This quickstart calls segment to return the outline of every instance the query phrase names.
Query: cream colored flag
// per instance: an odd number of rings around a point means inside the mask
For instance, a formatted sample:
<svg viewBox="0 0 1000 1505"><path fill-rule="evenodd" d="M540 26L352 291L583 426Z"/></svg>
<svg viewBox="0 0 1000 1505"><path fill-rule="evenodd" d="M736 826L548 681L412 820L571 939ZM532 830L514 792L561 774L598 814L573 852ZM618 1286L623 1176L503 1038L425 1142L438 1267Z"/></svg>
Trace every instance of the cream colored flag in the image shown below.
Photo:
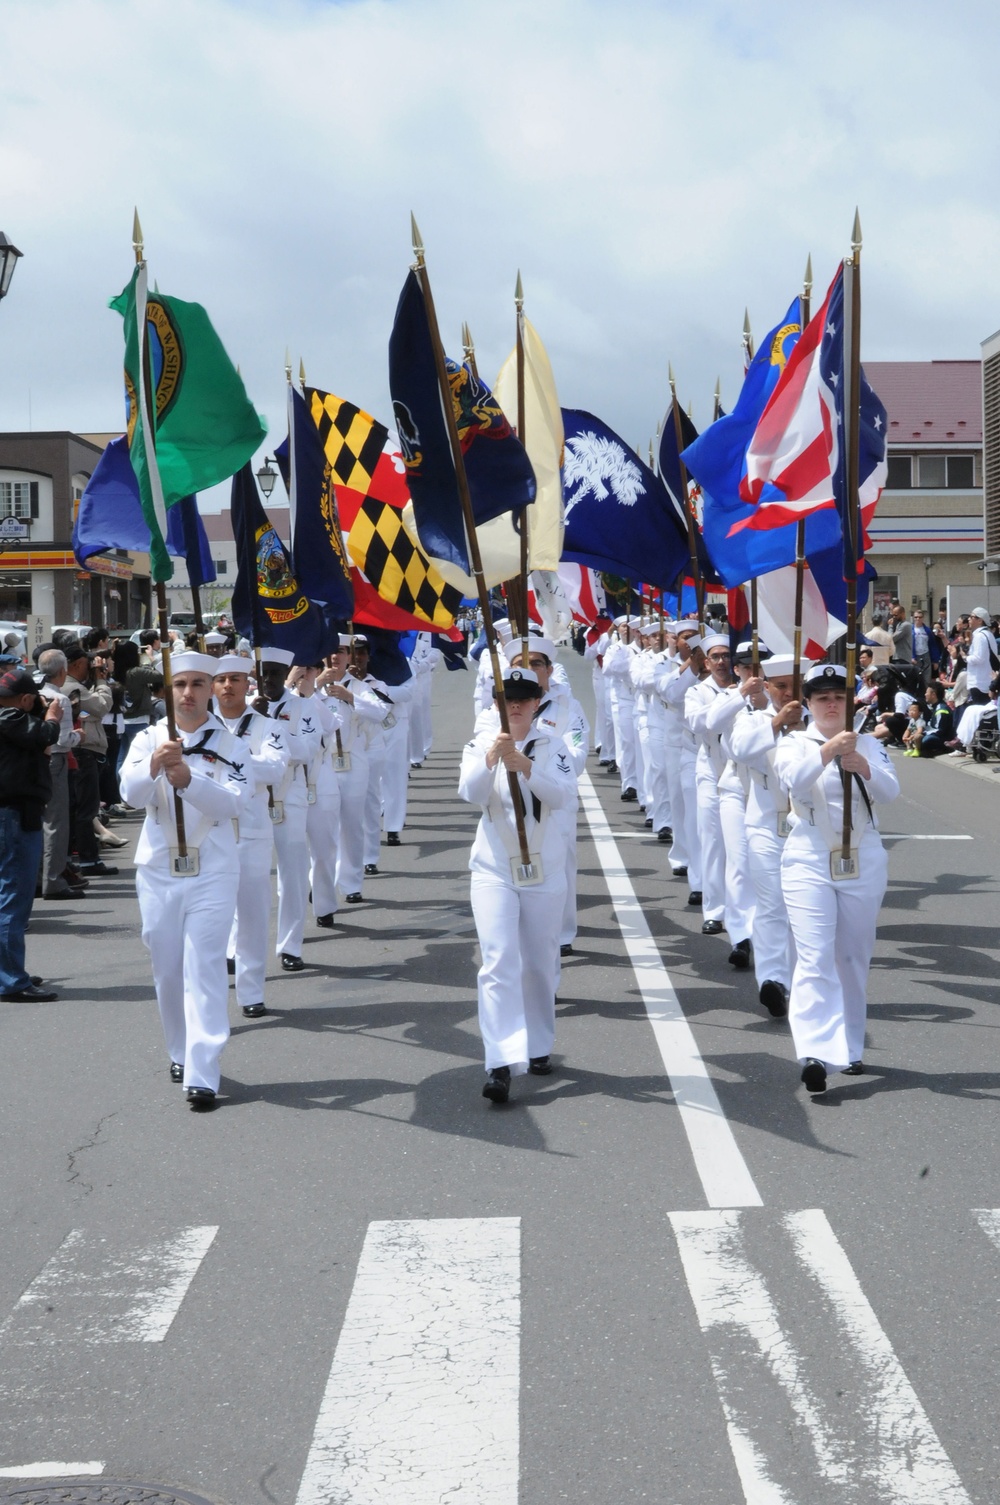
<svg viewBox="0 0 1000 1505"><path fill-rule="evenodd" d="M511 513L505 513L476 528L486 584L490 589L519 574L520 568L520 538L514 527ZM445 581L468 597L477 598L477 587L474 579L453 563L429 554L435 568ZM409 536L424 552L428 552L417 531L412 501L407 501L402 514L403 527ZM535 504L528 507L529 515Z"/></svg>
<svg viewBox="0 0 1000 1505"><path fill-rule="evenodd" d="M564 436L561 412L550 362L540 338L528 319L523 317L522 329L524 353L524 434L520 435L534 470L537 484L536 500L528 509L528 563L531 570L557 570L562 552L564 527L561 476ZM501 369L493 390L508 421L516 428L518 415L517 388L517 357L515 348Z"/></svg>

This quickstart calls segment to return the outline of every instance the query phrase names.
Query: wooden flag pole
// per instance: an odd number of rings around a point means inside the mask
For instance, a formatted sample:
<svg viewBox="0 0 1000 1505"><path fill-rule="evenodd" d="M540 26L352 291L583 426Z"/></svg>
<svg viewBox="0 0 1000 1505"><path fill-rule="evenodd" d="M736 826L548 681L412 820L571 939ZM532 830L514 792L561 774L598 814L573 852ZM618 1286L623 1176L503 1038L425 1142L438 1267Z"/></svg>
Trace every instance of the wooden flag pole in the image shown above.
<svg viewBox="0 0 1000 1505"><path fill-rule="evenodd" d="M415 219L411 212L412 245L416 259L415 270L424 298L438 381L440 398L450 441L457 486L465 524L472 572L476 585L491 664L498 713L502 732L509 735L510 729L497 641L485 578L466 471L459 438L451 390L427 271L423 244ZM516 773L507 770L521 861L521 877L532 878L535 872L527 842L521 792Z"/></svg>
<svg viewBox="0 0 1000 1505"><path fill-rule="evenodd" d="M845 340L850 341L845 356L845 407L847 436L846 505L851 564L846 581L847 624L845 730L853 731L857 621L857 562L860 528L859 464L861 376L860 359L861 307L860 265L862 238L859 215L856 211L852 235L851 256L845 260ZM845 872L851 869L851 851L853 774L843 770L843 815L841 863Z"/></svg>
<svg viewBox="0 0 1000 1505"><path fill-rule="evenodd" d="M793 676L792 698L798 700L801 694L801 665L802 650L806 523L804 517L799 517L796 530L795 593L793 639ZM808 254L802 293L800 297L800 337L804 332L811 316L811 293L813 280L810 254Z"/></svg>
<svg viewBox="0 0 1000 1505"><path fill-rule="evenodd" d="M168 619L168 607L164 581L156 580L155 586L164 688L164 695L168 736L171 741L178 740L172 690L173 686ZM154 411L151 376L147 353L148 347L145 312L141 324L137 329L142 394L136 394L136 402L141 402L149 422L143 422L144 439L153 453L155 464L155 433L152 416ZM184 809L178 790L174 789L173 794L178 860L187 860L187 848ZM136 266L144 266L144 243L137 208L134 212L133 235L133 246Z"/></svg>
<svg viewBox="0 0 1000 1505"><path fill-rule="evenodd" d="M517 435L522 446L526 446L525 429L525 364L523 330L523 289L520 270L518 270L515 291L516 329L516 381L517 403ZM521 508L520 523L520 596L522 651L522 663L525 668L529 667L529 643L528 577L529 568L528 506Z"/></svg>
<svg viewBox="0 0 1000 1505"><path fill-rule="evenodd" d="M688 477L681 455L683 444L680 409L677 400L675 380L671 365L667 369L672 398L672 411L678 457L679 476L682 495L681 503L686 517L691 571L696 593L697 611L699 624L704 621L704 608L705 590L697 554L696 524L688 491ZM681 604L679 600L679 615Z"/></svg>

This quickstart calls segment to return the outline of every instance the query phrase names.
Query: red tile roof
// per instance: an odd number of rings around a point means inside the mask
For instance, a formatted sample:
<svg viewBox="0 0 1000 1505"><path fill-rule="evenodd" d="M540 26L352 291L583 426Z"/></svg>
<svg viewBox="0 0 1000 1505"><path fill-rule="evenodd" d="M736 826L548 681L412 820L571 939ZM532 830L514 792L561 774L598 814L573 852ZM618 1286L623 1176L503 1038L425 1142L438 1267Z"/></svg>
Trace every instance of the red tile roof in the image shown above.
<svg viewBox="0 0 1000 1505"><path fill-rule="evenodd" d="M887 409L889 418L888 441L891 446L910 447L918 445L944 447L955 444L982 444L982 369L980 360L937 360L926 362L864 362L865 374Z"/></svg>

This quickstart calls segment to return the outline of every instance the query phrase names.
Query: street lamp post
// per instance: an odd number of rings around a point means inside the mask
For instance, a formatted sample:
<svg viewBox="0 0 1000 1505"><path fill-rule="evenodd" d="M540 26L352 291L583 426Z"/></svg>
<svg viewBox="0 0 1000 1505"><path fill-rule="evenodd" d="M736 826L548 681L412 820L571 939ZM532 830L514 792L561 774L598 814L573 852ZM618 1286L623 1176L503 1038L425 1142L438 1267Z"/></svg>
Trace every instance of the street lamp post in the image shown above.
<svg viewBox="0 0 1000 1505"><path fill-rule="evenodd" d="M256 474L260 489L266 501L272 492L278 473L273 467L269 457L265 457L265 461Z"/></svg>
<svg viewBox="0 0 1000 1505"><path fill-rule="evenodd" d="M0 301L7 295L17 261L23 253L18 250L2 231L0 234Z"/></svg>

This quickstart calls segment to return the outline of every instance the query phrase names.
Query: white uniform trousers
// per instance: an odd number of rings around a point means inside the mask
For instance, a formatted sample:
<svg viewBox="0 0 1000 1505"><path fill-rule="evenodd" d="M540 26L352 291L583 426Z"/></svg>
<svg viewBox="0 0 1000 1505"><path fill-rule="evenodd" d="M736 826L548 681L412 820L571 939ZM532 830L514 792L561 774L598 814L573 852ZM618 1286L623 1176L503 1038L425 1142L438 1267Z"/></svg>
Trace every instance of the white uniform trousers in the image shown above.
<svg viewBox="0 0 1000 1505"><path fill-rule="evenodd" d="M830 878L828 848L786 841L782 861L782 885L796 950L789 1005L789 1020L797 1059L816 1058L834 1071L864 1057L867 979L876 936L877 917L887 884L887 855L879 839L861 841L859 856L860 876L856 880L836 882Z"/></svg>
<svg viewBox="0 0 1000 1505"><path fill-rule="evenodd" d="M577 849L576 810L568 812L572 817L572 827L568 836L565 867L566 887L559 941L560 945L573 944L578 931L577 902Z"/></svg>
<svg viewBox="0 0 1000 1505"><path fill-rule="evenodd" d="M406 822L409 764L409 735L410 715L408 706L401 712L399 707L395 712L396 724L385 733L386 741L385 759L382 774L382 818L385 831L401 832Z"/></svg>
<svg viewBox="0 0 1000 1505"><path fill-rule="evenodd" d="M696 781L696 817L701 866L702 911L704 920L723 920L725 915L726 883L726 856L719 809L718 785L713 777L697 776ZM696 886L691 878L689 866L689 882L692 888Z"/></svg>
<svg viewBox="0 0 1000 1505"><path fill-rule="evenodd" d="M719 814L725 853L725 926L731 940L735 943L752 936L754 909L754 893L749 871L745 803L742 792L719 787Z"/></svg>
<svg viewBox="0 0 1000 1505"><path fill-rule="evenodd" d="M683 820L683 837L687 855L688 883L690 891L702 891L703 865L698 823L698 802L695 771L696 763L694 751L683 745L678 753L678 782ZM672 846L671 861L675 858ZM677 828L677 818L675 817L675 833Z"/></svg>
<svg viewBox="0 0 1000 1505"><path fill-rule="evenodd" d="M382 821L382 776L385 764L385 746L369 747L368 758L369 772L364 798L364 810L363 814L364 836L364 864L377 864L379 855Z"/></svg>
<svg viewBox="0 0 1000 1505"><path fill-rule="evenodd" d="M638 801L649 816L651 801L650 785L649 738L648 716L644 698L636 694L634 705L634 715L637 787Z"/></svg>
<svg viewBox="0 0 1000 1505"><path fill-rule="evenodd" d="M368 757L356 748L351 748L351 769L337 774L341 790L340 815L340 840L336 873L336 888L342 894L360 893L363 889L365 800L368 781Z"/></svg>
<svg viewBox="0 0 1000 1505"><path fill-rule="evenodd" d="M649 798L645 813L652 819L654 832L671 826L671 807L666 764L666 747L662 723L656 717L650 717L648 728L647 790ZM676 865L685 865L682 861Z"/></svg>
<svg viewBox="0 0 1000 1505"><path fill-rule="evenodd" d="M600 750L600 759L614 761L616 756L616 747L612 717L610 713L608 688L606 680L600 667L595 664L592 675L595 705L595 744Z"/></svg>
<svg viewBox="0 0 1000 1505"><path fill-rule="evenodd" d="M239 877L235 914L230 933L227 954L236 961L236 1001L242 1007L263 1002L272 903L271 872L274 848L272 836L269 831L266 836L241 839L238 845Z"/></svg>
<svg viewBox="0 0 1000 1505"><path fill-rule="evenodd" d="M150 954L156 994L169 1060L184 1066L184 1087L202 1087L218 1092L220 1080L220 1055L229 1035L226 945L236 904L238 877L237 870L180 879L142 866L136 869L136 883L142 921L142 939Z"/></svg>
<svg viewBox="0 0 1000 1505"><path fill-rule="evenodd" d="M336 877L339 847L340 817L339 800L326 798L307 807L307 835L310 858L309 875L313 909L315 916L323 916L337 912Z"/></svg>
<svg viewBox="0 0 1000 1505"><path fill-rule="evenodd" d="M781 858L785 842L774 831L752 826L746 831L749 872L755 899L752 934L756 983L759 989L766 981L780 982L786 989L790 988L792 956L791 933L781 884Z"/></svg>
<svg viewBox="0 0 1000 1505"><path fill-rule="evenodd" d="M308 896L309 852L306 835L307 805L290 804L286 799L284 803L284 819L273 826L277 868L277 893L278 899L276 953L301 956Z"/></svg>
<svg viewBox="0 0 1000 1505"><path fill-rule="evenodd" d="M483 959L478 976L478 1011L487 1071L506 1064L514 1075L525 1073L530 1059L551 1054L555 1036L555 997L559 964L559 928L565 897L562 869L542 885L520 890L501 878L475 870L471 875L471 900Z"/></svg>
<svg viewBox="0 0 1000 1505"><path fill-rule="evenodd" d="M421 763L430 752L432 744L432 722L431 715L432 673L417 674L410 712L409 723L409 759L411 763Z"/></svg>
<svg viewBox="0 0 1000 1505"><path fill-rule="evenodd" d="M682 867L690 867L691 850L689 845L685 815L685 792L682 786L682 751L679 730L667 722L664 734L664 765L669 804L672 839L668 859L673 870Z"/></svg>
<svg viewBox="0 0 1000 1505"><path fill-rule="evenodd" d="M632 697L621 698L613 687L610 696L615 737L616 757L619 769L622 790L630 788L637 788L637 768Z"/></svg>

